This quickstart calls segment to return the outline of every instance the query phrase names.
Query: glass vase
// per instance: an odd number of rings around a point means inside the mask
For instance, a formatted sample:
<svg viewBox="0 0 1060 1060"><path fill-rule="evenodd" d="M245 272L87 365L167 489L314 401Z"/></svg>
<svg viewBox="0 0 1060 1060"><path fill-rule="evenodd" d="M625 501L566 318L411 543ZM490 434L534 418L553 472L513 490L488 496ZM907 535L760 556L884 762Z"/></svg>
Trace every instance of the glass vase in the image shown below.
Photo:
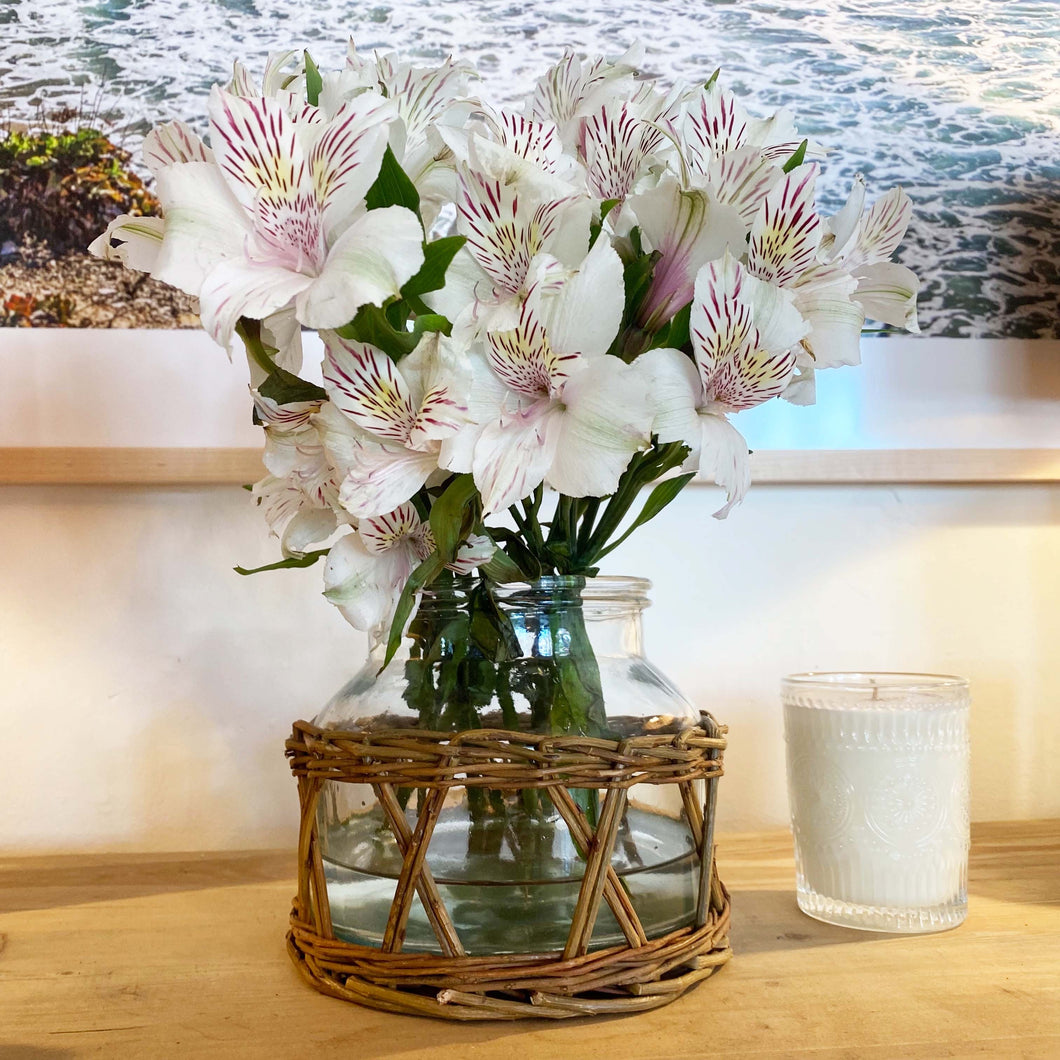
<svg viewBox="0 0 1060 1060"><path fill-rule="evenodd" d="M547 577L534 582L495 586L467 577L425 593L395 658L384 668L384 637L376 637L366 664L313 721L321 729L366 732L407 728L445 733L496 730L620 740L635 736L676 734L704 720L643 654L641 618L651 583L631 578ZM449 790L427 850L425 861L467 954L545 953L565 947L587 858L546 791L458 787ZM403 856L371 784L325 781L316 815L332 927L339 940L367 946L381 946ZM611 862L650 939L692 924L696 913L700 857L677 784L634 784L620 823ZM413 902L401 951L439 954L437 936L418 895ZM605 904L592 931L589 949L623 944L626 938ZM601 793L592 788L570 788L569 793L592 826L600 813ZM403 788L396 793L411 830L423 789Z"/></svg>

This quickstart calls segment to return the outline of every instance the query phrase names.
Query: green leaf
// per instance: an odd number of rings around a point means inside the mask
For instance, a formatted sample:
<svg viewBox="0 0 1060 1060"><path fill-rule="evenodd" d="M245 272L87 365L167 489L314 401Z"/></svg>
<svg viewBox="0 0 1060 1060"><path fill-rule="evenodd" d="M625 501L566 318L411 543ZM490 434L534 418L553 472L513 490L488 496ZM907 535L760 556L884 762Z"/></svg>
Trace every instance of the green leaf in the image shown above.
<svg viewBox="0 0 1060 1060"><path fill-rule="evenodd" d="M421 314L414 321L412 330L395 328L388 318L388 308L366 305L360 309L352 322L336 330L341 337L371 344L379 348L396 361L412 352L425 332L439 331L447 335L451 333L451 321L439 314Z"/></svg>
<svg viewBox="0 0 1060 1060"><path fill-rule="evenodd" d="M243 341L249 355L268 375L266 379L258 388L259 394L282 405L297 402L327 400L327 394L323 389L276 365L273 358L277 350L264 344L261 338L261 322L241 316L235 329ZM255 409L254 422L261 425Z"/></svg>
<svg viewBox="0 0 1060 1060"><path fill-rule="evenodd" d="M296 568L304 568L312 566L321 558L328 555L329 549L312 551L297 557L292 557L256 568L248 569L238 566L233 569L239 574L246 576L266 571Z"/></svg>
<svg viewBox="0 0 1060 1060"><path fill-rule="evenodd" d="M299 402L320 401L327 400L327 392L319 386L303 379L284 369L276 367L258 389L261 395L283 405Z"/></svg>
<svg viewBox="0 0 1060 1060"><path fill-rule="evenodd" d="M467 240L465 236L449 236L424 244L424 263L420 269L404 286L401 290L402 297L409 298L440 289L444 286L446 273L454 257Z"/></svg>
<svg viewBox="0 0 1060 1060"><path fill-rule="evenodd" d="M401 641L406 623L411 615L417 593L435 579L444 568L444 563L438 553L432 553L429 557L420 563L411 573L404 586L397 605L389 633L385 657L379 672L385 669L396 653Z"/></svg>
<svg viewBox="0 0 1060 1060"><path fill-rule="evenodd" d="M304 54L306 93L307 102L313 106L317 106L319 102L319 97L322 87L322 78L318 68L312 59L307 49Z"/></svg>
<svg viewBox="0 0 1060 1060"><path fill-rule="evenodd" d="M721 72L721 67L717 67L710 77L704 84L704 89L710 89L717 81Z"/></svg>
<svg viewBox="0 0 1060 1060"><path fill-rule="evenodd" d="M808 140L804 139L796 150L782 168L784 173L789 173L803 163L808 145Z"/></svg>
<svg viewBox="0 0 1060 1060"><path fill-rule="evenodd" d="M613 208L619 204L620 200L612 198L604 200L601 203L599 218L590 222L590 235L589 248L592 249L602 230L603 223Z"/></svg>
<svg viewBox="0 0 1060 1060"><path fill-rule="evenodd" d="M510 559L502 550L498 548L491 559L479 569L490 580L499 584L524 580L524 574L517 564Z"/></svg>
<svg viewBox="0 0 1060 1060"><path fill-rule="evenodd" d="M454 476L432 506L429 519L437 550L444 563L452 562L460 545L464 542L476 519L475 504L478 494L472 475L468 473Z"/></svg>
<svg viewBox="0 0 1060 1060"><path fill-rule="evenodd" d="M638 528L652 519L674 500L681 491L695 477L696 471L659 482L649 496L640 513L622 535L599 553L597 558L601 558L615 549L623 542Z"/></svg>
<svg viewBox="0 0 1060 1060"><path fill-rule="evenodd" d="M420 202L419 194L411 180L402 169L388 144L386 149L378 176L366 194L366 202L369 210L394 206L401 206L411 210L418 215Z"/></svg>

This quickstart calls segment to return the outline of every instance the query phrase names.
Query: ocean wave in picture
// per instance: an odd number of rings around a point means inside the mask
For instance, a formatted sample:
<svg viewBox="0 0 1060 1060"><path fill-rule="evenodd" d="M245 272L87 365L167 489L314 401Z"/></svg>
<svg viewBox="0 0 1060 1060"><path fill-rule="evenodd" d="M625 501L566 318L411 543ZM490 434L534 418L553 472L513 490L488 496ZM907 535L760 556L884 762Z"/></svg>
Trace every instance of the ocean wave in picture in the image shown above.
<svg viewBox="0 0 1060 1060"><path fill-rule="evenodd" d="M873 197L897 182L907 188L917 207L900 258L923 277L920 320L926 334L965 337L1060 337L1060 5L1054 0L987 2L980 0L848 0L669 3L656 0L627 0L620 11L603 1L502 3L495 0L397 0L373 5L349 0L96 0L1 0L0 5L0 116L30 118L38 105L51 108L99 98L112 132L132 147L153 123L181 116L201 125L209 86L227 78L235 56L260 69L268 51L307 46L321 66L339 66L349 35L361 51L396 49L435 62L451 52L474 60L486 81L485 95L501 103L521 100L535 76L565 48L616 55L638 38L646 44L646 71L666 80L703 80L720 65L724 81L761 114L787 104L797 113L801 132L835 148L820 185L825 208L841 206L855 172L864 173Z"/></svg>

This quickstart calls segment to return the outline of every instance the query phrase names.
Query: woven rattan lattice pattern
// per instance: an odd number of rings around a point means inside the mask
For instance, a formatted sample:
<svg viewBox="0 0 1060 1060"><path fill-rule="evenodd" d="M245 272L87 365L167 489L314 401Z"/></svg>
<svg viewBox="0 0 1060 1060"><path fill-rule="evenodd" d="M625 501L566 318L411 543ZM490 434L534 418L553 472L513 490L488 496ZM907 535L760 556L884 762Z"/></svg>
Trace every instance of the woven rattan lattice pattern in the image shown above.
<svg viewBox="0 0 1060 1060"><path fill-rule="evenodd" d="M721 774L725 730L704 714L703 725L674 734L643 735L617 741L579 737L551 737L497 729L435 734L409 728L337 733L298 721L286 749L300 794L299 887L292 913L287 946L300 972L323 993L390 1011L455 1019L553 1018L638 1011L668 1003L729 959L729 899L713 865L713 812L716 780ZM537 954L474 956L466 954L425 859L428 847L449 789L462 786L511 791L527 788L545 789L585 857L584 875L564 950ZM404 859L380 948L352 944L334 937L317 829L317 802L325 780L372 785ZM700 858L700 883L694 924L658 938L648 939L629 894L610 862L631 785L676 784L680 789L685 818ZM436 936L441 955L401 953L414 894L420 898ZM589 944L602 903L607 904L625 936L626 945L590 951ZM569 789L590 788L605 792L595 828L587 819ZM396 790L405 786L423 789L414 825L406 816ZM697 799L695 781L706 780L706 804Z"/></svg>

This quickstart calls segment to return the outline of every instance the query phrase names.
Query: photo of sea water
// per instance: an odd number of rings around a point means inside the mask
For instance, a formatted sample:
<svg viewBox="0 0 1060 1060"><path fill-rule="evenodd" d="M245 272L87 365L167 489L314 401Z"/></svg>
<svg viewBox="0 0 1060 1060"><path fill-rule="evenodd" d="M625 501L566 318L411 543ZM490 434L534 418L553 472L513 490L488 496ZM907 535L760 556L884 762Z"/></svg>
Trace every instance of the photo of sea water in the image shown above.
<svg viewBox="0 0 1060 1060"><path fill-rule="evenodd" d="M473 60L484 78L479 94L501 104L521 100L536 76L568 46L583 52L616 55L638 38L646 45L646 68L666 81L706 79L716 67L754 113L765 114L784 104L796 111L801 132L834 148L820 185L826 210L839 208L856 171L865 174L872 198L898 182L909 191L917 209L900 257L924 279L919 320L926 334L965 337L1060 337L1060 7L1058 0L681 0L507 2L503 0L311 0L0 0L0 118L31 118L36 108L99 101L111 135L133 148L151 124L179 116L201 127L209 86L227 77L235 56L260 69L269 50L308 46L320 66L339 66L350 35L361 51L398 49L410 56L434 62L451 53Z"/></svg>

